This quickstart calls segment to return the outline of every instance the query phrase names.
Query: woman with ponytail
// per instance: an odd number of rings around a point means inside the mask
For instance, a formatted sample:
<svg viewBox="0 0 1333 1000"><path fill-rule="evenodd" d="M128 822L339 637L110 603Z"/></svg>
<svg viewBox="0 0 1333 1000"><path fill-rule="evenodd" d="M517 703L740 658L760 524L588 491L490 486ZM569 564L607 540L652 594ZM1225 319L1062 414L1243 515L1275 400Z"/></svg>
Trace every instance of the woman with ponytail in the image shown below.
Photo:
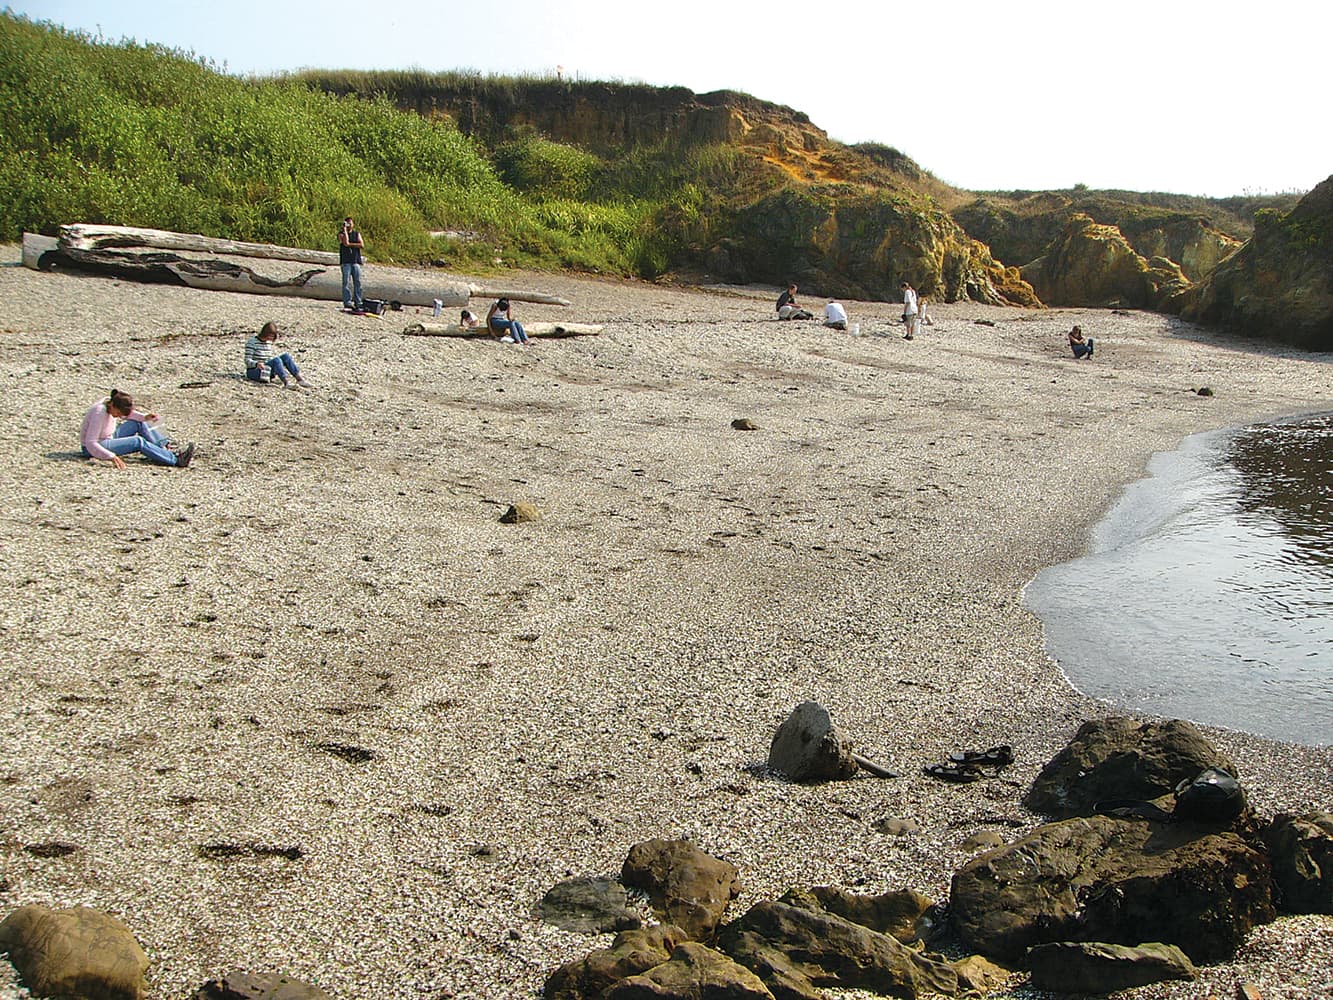
<svg viewBox="0 0 1333 1000"><path fill-rule="evenodd" d="M87 412L81 427L81 449L84 456L110 462L117 470L126 468L122 456L141 452L154 464L184 468L190 464L196 449L192 442L179 451L169 446L167 436L153 426L158 420L157 413L142 413L135 409L131 395L114 388L110 396L96 404Z"/></svg>

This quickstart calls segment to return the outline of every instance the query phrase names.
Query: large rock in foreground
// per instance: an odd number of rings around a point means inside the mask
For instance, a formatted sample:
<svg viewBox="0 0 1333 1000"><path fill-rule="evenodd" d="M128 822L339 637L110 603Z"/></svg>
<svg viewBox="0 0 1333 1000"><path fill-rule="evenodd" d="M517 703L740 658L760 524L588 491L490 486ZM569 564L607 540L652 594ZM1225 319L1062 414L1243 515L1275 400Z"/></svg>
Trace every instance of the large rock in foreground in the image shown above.
<svg viewBox="0 0 1333 1000"><path fill-rule="evenodd" d="M689 941L676 948L668 961L644 973L621 980L609 988L604 995L604 1000L773 1000L773 995L753 972L724 955L701 944Z"/></svg>
<svg viewBox="0 0 1333 1000"><path fill-rule="evenodd" d="M737 869L729 863L706 854L688 842L654 839L632 846L622 869L622 881L625 886L641 889L647 893L654 908L663 920L679 927L693 940L706 940L713 935L730 901L739 895L740 887Z"/></svg>
<svg viewBox="0 0 1333 1000"><path fill-rule="evenodd" d="M559 968L548 977L543 993L545 1000L595 1000L602 997L609 987L620 980L643 973L667 961L674 949L686 939L684 932L670 924L631 930L618 934L609 948L594 951L583 959L571 962Z"/></svg>
<svg viewBox="0 0 1333 1000"><path fill-rule="evenodd" d="M818 996L816 987L860 988L891 996L908 998L930 993L953 994L958 990L958 973L948 964L908 947L890 935L879 933L827 911L763 900L723 930L721 945L735 960L757 972L775 996Z"/></svg>
<svg viewBox="0 0 1333 1000"><path fill-rule="evenodd" d="M34 996L91 997L101 1000L141 1000L146 989L147 957L129 929L116 918L86 906L55 910L37 904L17 908L0 925L0 952L7 952L24 985Z"/></svg>
<svg viewBox="0 0 1333 1000"><path fill-rule="evenodd" d="M1309 192L1287 215L1268 209L1256 214L1254 235L1240 250L1222 262L1207 277L1184 295L1181 313L1186 319L1226 328L1251 336L1291 343L1316 351L1333 351L1333 175Z"/></svg>
<svg viewBox="0 0 1333 1000"><path fill-rule="evenodd" d="M1101 994L1124 990L1168 980L1192 980L1198 974L1189 959L1175 946L1152 943L1131 947L1102 943L1082 943L1062 942L1036 946L1027 954L1033 987L1060 993L1086 993Z"/></svg>
<svg viewBox="0 0 1333 1000"><path fill-rule="evenodd" d="M330 994L318 987L283 974L269 973L254 974L241 970L232 970L219 979L207 982L196 991L191 1000L333 1000Z"/></svg>
<svg viewBox="0 0 1333 1000"><path fill-rule="evenodd" d="M1253 927L1274 920L1269 861L1232 831L1217 832L1193 823L1163 823L1095 816L1050 824L1013 843L976 858L954 874L951 900L954 925L966 945L1000 961L1021 959L1028 947L1056 941L1094 941L1134 945L1146 940L1175 944L1195 962L1217 962L1231 957Z"/></svg>
<svg viewBox="0 0 1333 1000"><path fill-rule="evenodd" d="M1024 798L1024 804L1033 811L1056 817L1090 815L1096 802L1111 799L1151 800L1172 793L1181 781L1194 779L1207 768L1217 768L1236 775L1235 767L1189 722L1178 720L1145 723L1123 716L1085 722L1068 746L1045 766Z"/></svg>

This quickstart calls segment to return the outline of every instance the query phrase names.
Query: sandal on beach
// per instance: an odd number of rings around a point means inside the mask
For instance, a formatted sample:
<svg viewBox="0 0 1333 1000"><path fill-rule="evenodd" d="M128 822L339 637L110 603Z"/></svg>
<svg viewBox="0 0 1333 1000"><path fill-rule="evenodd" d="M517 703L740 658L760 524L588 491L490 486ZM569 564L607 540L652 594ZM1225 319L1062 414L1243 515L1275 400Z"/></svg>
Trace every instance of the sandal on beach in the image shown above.
<svg viewBox="0 0 1333 1000"><path fill-rule="evenodd" d="M945 763L928 764L923 767L923 773L929 776L956 783L970 783L980 780L983 775L971 765L950 761Z"/></svg>
<svg viewBox="0 0 1333 1000"><path fill-rule="evenodd" d="M1014 759L1011 745L996 745L984 751L962 751L954 752L949 755L950 762L961 765L969 765L975 767L993 767L997 770L1013 763Z"/></svg>

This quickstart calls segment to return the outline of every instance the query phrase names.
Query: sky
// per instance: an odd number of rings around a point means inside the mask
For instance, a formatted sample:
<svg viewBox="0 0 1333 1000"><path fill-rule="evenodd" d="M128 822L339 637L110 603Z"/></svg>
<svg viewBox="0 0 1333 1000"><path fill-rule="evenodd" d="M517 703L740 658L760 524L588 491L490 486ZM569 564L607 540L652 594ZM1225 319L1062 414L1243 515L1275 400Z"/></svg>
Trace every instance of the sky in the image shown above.
<svg viewBox="0 0 1333 1000"><path fill-rule="evenodd" d="M766 0L677 0L659 5L623 0L334 0L297 4L279 0L49 1L7 3L9 11L115 42L127 38L189 52L237 75L267 75L309 68L456 70L682 86L699 93L729 88L802 111L833 139L846 143L872 141L895 147L946 183L973 190L1104 188L1224 196L1308 190L1333 173L1328 45L1333 8L1306 0L1240 4L1232 0L1119 0L1099 4L1069 0L938 0L934 3Z"/></svg>

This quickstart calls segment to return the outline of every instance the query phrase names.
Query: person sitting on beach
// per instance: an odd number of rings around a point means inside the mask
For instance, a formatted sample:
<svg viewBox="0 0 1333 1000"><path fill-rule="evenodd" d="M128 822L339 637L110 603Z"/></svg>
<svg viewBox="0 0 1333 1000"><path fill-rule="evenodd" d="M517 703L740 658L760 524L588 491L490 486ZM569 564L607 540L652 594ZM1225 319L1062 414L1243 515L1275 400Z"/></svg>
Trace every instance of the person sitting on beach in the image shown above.
<svg viewBox="0 0 1333 1000"><path fill-rule="evenodd" d="M487 328L496 338L505 343L511 343L528 344L528 338L521 324L512 318L509 299L501 298L490 307L487 318Z"/></svg>
<svg viewBox="0 0 1333 1000"><path fill-rule="evenodd" d="M280 380L285 387L295 389L299 387L314 388L301 374L300 369L290 353L276 354L274 344L280 331L276 324L271 321L264 324L259 333L248 339L245 345L245 357L246 379L257 382L272 382Z"/></svg>
<svg viewBox="0 0 1333 1000"><path fill-rule="evenodd" d="M834 299L830 299L825 307L825 314L824 327L845 331L847 327L847 314L845 308Z"/></svg>
<svg viewBox="0 0 1333 1000"><path fill-rule="evenodd" d="M1068 340L1075 359L1090 358L1094 356L1094 340L1090 338L1084 339L1080 326L1075 325L1068 335Z"/></svg>
<svg viewBox="0 0 1333 1000"><path fill-rule="evenodd" d="M152 463L171 467L186 468L194 457L195 445L192 441L179 451L171 446L166 435L153 426L159 419L157 413L142 413L136 410L131 394L113 389L109 397L93 405L85 415L80 432L82 454L87 457L110 462L117 470L126 468L121 456L142 452Z"/></svg>
<svg viewBox="0 0 1333 1000"><path fill-rule="evenodd" d="M478 323L477 317L468 310L465 309L461 311L459 323L460 329L473 329L477 327Z"/></svg>
<svg viewBox="0 0 1333 1000"><path fill-rule="evenodd" d="M789 282L785 291L778 297L776 308L779 320L808 320L813 318L813 314L801 308L796 301L794 296L798 286L793 282Z"/></svg>
<svg viewBox="0 0 1333 1000"><path fill-rule="evenodd" d="M918 297L918 322L920 326L933 326L934 322L928 311L928 299Z"/></svg>

